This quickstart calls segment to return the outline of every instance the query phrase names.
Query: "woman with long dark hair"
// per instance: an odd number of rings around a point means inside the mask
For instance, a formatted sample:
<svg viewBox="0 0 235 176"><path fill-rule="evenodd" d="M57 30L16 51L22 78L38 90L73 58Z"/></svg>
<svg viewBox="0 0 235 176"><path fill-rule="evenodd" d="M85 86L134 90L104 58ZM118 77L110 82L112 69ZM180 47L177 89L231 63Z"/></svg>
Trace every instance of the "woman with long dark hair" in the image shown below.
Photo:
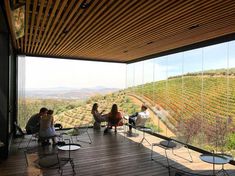
<svg viewBox="0 0 235 176"><path fill-rule="evenodd" d="M95 121L94 124L94 128L96 129L100 129L101 123L102 122L103 122L107 121L105 116L104 116L101 114L105 111L104 110L100 112L98 110L98 104L96 103L94 103L92 108L91 113L93 116Z"/></svg>
<svg viewBox="0 0 235 176"><path fill-rule="evenodd" d="M108 132L108 129L111 129L113 125L115 128L115 132L117 132L117 127L119 124L122 118L122 114L118 111L118 107L117 104L113 104L111 110L111 111L108 115L108 126L105 130L104 133Z"/></svg>

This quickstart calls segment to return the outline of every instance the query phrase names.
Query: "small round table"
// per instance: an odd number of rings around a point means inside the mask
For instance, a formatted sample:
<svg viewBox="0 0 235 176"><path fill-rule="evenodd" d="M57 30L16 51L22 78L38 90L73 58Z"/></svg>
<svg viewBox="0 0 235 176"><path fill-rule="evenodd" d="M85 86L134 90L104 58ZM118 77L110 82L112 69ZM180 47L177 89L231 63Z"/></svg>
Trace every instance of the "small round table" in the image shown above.
<svg viewBox="0 0 235 176"><path fill-rule="evenodd" d="M200 154L200 159L205 162L208 163L213 164L213 175L215 175L215 164L220 165L222 165L222 169L218 171L218 173L221 172L225 175L229 176L229 175L224 168L224 164L225 164L229 163L232 158L230 155L222 154L216 155L218 154L202 154L201 156Z"/></svg>
<svg viewBox="0 0 235 176"><path fill-rule="evenodd" d="M77 144L64 144L66 145L58 146L59 151L60 150L69 151L72 151L77 150L81 148L81 145Z"/></svg>
<svg viewBox="0 0 235 176"><path fill-rule="evenodd" d="M69 144L65 144L61 146L58 146L58 149L61 150L65 151L69 151L69 157L71 160L71 156L70 152L73 151L77 150L81 148L81 145L80 144L68 143Z"/></svg>

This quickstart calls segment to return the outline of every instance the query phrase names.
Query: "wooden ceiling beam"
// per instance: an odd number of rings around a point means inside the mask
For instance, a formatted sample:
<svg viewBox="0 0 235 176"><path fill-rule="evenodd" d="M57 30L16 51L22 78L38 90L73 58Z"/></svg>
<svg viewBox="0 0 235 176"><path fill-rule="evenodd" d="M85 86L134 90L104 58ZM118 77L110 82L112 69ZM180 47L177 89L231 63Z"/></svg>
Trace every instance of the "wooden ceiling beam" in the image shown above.
<svg viewBox="0 0 235 176"><path fill-rule="evenodd" d="M46 45L48 42L49 38L52 38L54 34L55 33L57 32L56 28L55 28L59 22L59 18L60 19L62 14L64 10L66 5L67 5L68 1L69 0L64 0L58 10L58 13L56 15L54 21L53 19L53 23L52 26L51 26L49 31L47 35L46 34L46 39L45 39L43 44L40 50L39 49L39 53L43 53L43 52L48 45Z"/></svg>
<svg viewBox="0 0 235 176"><path fill-rule="evenodd" d="M224 35L231 34L235 25L233 21L235 20L234 16L229 22L225 20L224 21L225 24L221 25L221 23L218 30L218 24L216 21L212 23L207 24L207 26L202 27L204 28L208 28L213 29L207 32L206 33L205 29L201 29L201 30L196 32L192 35L193 34L189 31L185 32L180 35L178 35L172 36L163 40L160 40L159 43L156 43L151 46L151 48L149 48L143 49L147 46L143 46L141 49L137 48L134 49L127 53L131 56L127 59L131 60L138 55L138 56L142 55L144 57L143 53L147 52L144 50L152 51L150 55L155 53L155 52L157 48L157 52L162 52L166 50L166 48L169 48L169 50L173 49L177 46L181 46L180 47L195 43L202 42L205 37L209 40L214 38L218 35L222 36ZM171 41L176 41L174 42Z"/></svg>
<svg viewBox="0 0 235 176"><path fill-rule="evenodd" d="M179 0L164 0L160 1L152 0L85 0L34 0L14 0L14 6L15 8L22 4L26 4L25 21L25 36L16 40L12 22L9 0L4 1L7 14L14 47L20 53L30 55L52 56L95 60L125 62L130 62L139 58L146 58L153 55L178 48L230 34L235 33L235 28L233 29L235 22L235 0L195 0L191 1ZM87 7L81 6L84 2L88 3Z"/></svg>
<svg viewBox="0 0 235 176"><path fill-rule="evenodd" d="M30 53L32 53L34 48L35 46L34 45L37 36L38 37L37 33L38 35L38 30L40 22L41 22L41 18L43 10L44 4L45 4L45 0L41 0L40 5L40 7L39 12L37 16L37 18L36 22L37 20L36 27L33 27L34 31L35 36L34 34L33 37L32 45L34 46L34 47L31 47Z"/></svg>
<svg viewBox="0 0 235 176"><path fill-rule="evenodd" d="M52 0L49 0L47 3L46 9L44 15L42 22L40 26L40 30L38 35L37 33L37 39L38 37L37 43L36 41L35 45L33 49L33 52L31 53L36 53L38 46L42 41L41 42L42 34L43 33L47 32L46 31L45 24L49 13L50 7L51 9Z"/></svg>
<svg viewBox="0 0 235 176"><path fill-rule="evenodd" d="M107 31L113 29L109 26L108 28L107 25L111 24L115 21L121 20L120 17L120 15L127 11L132 7L136 9L137 7L142 5L143 4L139 4L138 1L133 1L130 3L126 1L121 4L122 5L116 4L119 7L114 6L109 8L109 10L110 16L109 14L105 14L104 17L100 18L103 20L96 20L87 30L86 28L87 34L90 36L84 35L81 37L75 38L75 42L74 40L75 45L69 45L67 50L70 54L74 53L75 49L77 51L84 49L82 48L90 47L92 38L96 38L98 42L99 41L102 34L100 33L101 29L103 31L104 29L107 33ZM82 41L84 41L83 45L81 47L81 45L78 44ZM78 45L80 46L78 47L77 47ZM113 13L114 15L111 14Z"/></svg>
<svg viewBox="0 0 235 176"><path fill-rule="evenodd" d="M25 37L24 44L24 53L27 53L28 41L28 26L29 28L28 24L29 16L29 12L30 0L26 0L26 5L25 20L25 35L24 39Z"/></svg>
<svg viewBox="0 0 235 176"><path fill-rule="evenodd" d="M217 16L220 18L224 16L222 15L229 12L226 12L231 10L229 9L222 9L219 5L218 7L218 14L213 10L211 14L206 18L202 18L206 15L203 15L203 17L199 18L194 17L189 20L184 18L186 14L183 14L181 18L173 19L171 21L167 21L167 17L165 21L169 24L165 24L159 25L159 29L152 29L152 32L146 33L145 34L140 31L141 32L138 33L143 34L142 37L137 33L128 40L124 41L123 40L123 44L121 43L117 44L117 45L122 47L113 47L110 43L110 48L107 48L109 52L107 52L104 54L113 53L115 49L115 51L120 50L118 51L130 50L133 48L137 48L137 46L145 45L146 43L152 41L156 43L158 39L167 37L170 34L175 35L179 35L176 33L182 33L182 31L189 30L190 24L192 24L191 20L196 22L193 24L200 24L200 26L199 27L212 20ZM174 27L174 20L178 20L183 25L175 27ZM194 9L193 13L197 13L201 12L202 14L202 7L199 6L198 9ZM141 40L137 41L133 41L129 40L132 38L138 38ZM128 45L133 46L127 48L124 43L130 44ZM233 7L230 6L231 9L235 7L235 6ZM146 39L150 39L147 42ZM101 57L103 56L101 55L97 55ZM154 34L154 31L158 31L156 32ZM158 25L153 25L156 26ZM92 53L91 51L90 54Z"/></svg>
<svg viewBox="0 0 235 176"><path fill-rule="evenodd" d="M81 34L81 30L82 30L86 27L82 27L85 25L89 25L94 21L90 20L94 17L93 16L98 14L97 8L103 8L106 3L110 3L112 1L107 0L103 1L102 0L100 1L94 1L97 3L92 3L90 7L86 9L83 9L79 8L80 15L75 25L71 27L66 35L68 37L66 37L61 40L61 44L57 47L56 48L58 55L62 56L64 51L65 47L73 41L74 37L75 39L78 34ZM93 14L89 16L87 16L85 15L88 14Z"/></svg>
<svg viewBox="0 0 235 176"><path fill-rule="evenodd" d="M40 39L40 42L36 49L36 53L41 54L40 51L42 46L44 45L45 41L44 41L45 39L48 35L48 31L51 26L52 21L58 8L60 1L61 0L56 0L55 4L54 5L51 13L49 17L49 21L48 19L45 30L42 36L42 39ZM45 15L47 15L46 13Z"/></svg>
<svg viewBox="0 0 235 176"><path fill-rule="evenodd" d="M55 42L58 37L62 32L65 26L63 25L63 28L61 24L67 24L69 19L71 19L71 15L68 19L67 17L69 13L72 9L76 0L71 0L69 6L65 9L63 10L65 11L62 16L62 17L59 22L59 23L56 27L51 36L49 39L49 40L46 44L45 49L41 52L45 53L49 50L50 46L53 46ZM73 9L76 9L76 5L75 8ZM73 15L75 12L74 10Z"/></svg>
<svg viewBox="0 0 235 176"><path fill-rule="evenodd" d="M80 5L78 2L75 6L75 7L69 15L65 22L63 24L58 33L53 39L53 41L52 41L50 46L49 47L46 52L47 54L51 53L52 49L55 48L55 44L57 46L59 42L60 44L63 37L64 39L65 35L69 32L66 29L66 27L70 24L69 22L73 19L71 18L76 19L80 16L79 15L78 12L76 15L76 13L78 10L80 6ZM64 36L62 37L62 34L64 34Z"/></svg>
<svg viewBox="0 0 235 176"><path fill-rule="evenodd" d="M35 0L33 6L33 11L31 21L30 29L29 40L27 53L28 51L29 53L32 46L31 42L33 33L34 32L33 29L35 18L35 12L37 8L37 4L38 0Z"/></svg>
<svg viewBox="0 0 235 176"><path fill-rule="evenodd" d="M110 46L111 43L113 41L121 40L127 36L131 35L135 30L139 33L147 27L149 26L140 24L145 23L145 20L144 20L140 17L147 18L149 19L146 20L151 21L156 21L153 16L153 15L158 16L158 15L153 8L151 11L149 11L143 7L145 6L140 6L141 9L137 9L137 10L140 14L135 15L131 14L124 17L121 16L122 19L123 17L123 21L120 20L120 23L124 24L121 28L117 27L120 25L114 26L116 25L111 25L115 27L108 30L110 35L106 34L105 36L108 36L105 38L99 39L99 45L96 46L102 46L104 49L106 46ZM163 2L163 4L158 4L161 8L165 9L166 11L171 8L169 4ZM97 50L101 49L94 46L90 46L88 50ZM153 4L152 5L157 8L158 7L157 4ZM127 21L129 22L125 23L123 22ZM122 33L125 33L125 35L122 35ZM111 42L105 42L106 40ZM148 18L149 16L152 18ZM150 7L148 6L147 6L145 7ZM112 39L112 40L109 39L113 38ZM89 51L87 52L92 52L90 51ZM143 11L140 10L142 9Z"/></svg>

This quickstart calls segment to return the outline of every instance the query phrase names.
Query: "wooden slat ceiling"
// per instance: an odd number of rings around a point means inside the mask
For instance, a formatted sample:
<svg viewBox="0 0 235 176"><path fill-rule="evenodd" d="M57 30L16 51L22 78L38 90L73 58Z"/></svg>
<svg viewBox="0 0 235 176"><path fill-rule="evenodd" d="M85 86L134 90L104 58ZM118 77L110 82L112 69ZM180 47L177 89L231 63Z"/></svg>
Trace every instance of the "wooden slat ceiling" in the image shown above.
<svg viewBox="0 0 235 176"><path fill-rule="evenodd" d="M68 58L122 62L128 62L136 60L143 57L200 42L230 34L235 34L235 0L13 0L13 9L21 5L25 5L26 15L25 36L16 40L16 48L19 53L28 55L61 57Z"/></svg>

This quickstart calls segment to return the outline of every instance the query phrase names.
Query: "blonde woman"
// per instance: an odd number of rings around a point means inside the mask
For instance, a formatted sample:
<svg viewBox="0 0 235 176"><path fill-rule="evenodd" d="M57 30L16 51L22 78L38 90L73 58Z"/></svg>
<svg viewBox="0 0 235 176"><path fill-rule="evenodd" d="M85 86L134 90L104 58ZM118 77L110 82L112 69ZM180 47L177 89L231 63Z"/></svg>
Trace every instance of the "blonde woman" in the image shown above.
<svg viewBox="0 0 235 176"><path fill-rule="evenodd" d="M42 138L51 138L53 142L53 145L57 144L56 143L56 133L54 127L54 121L53 114L53 110L48 110L47 115L42 116L40 120L40 127L39 136ZM49 143L49 141L46 141L46 143Z"/></svg>

